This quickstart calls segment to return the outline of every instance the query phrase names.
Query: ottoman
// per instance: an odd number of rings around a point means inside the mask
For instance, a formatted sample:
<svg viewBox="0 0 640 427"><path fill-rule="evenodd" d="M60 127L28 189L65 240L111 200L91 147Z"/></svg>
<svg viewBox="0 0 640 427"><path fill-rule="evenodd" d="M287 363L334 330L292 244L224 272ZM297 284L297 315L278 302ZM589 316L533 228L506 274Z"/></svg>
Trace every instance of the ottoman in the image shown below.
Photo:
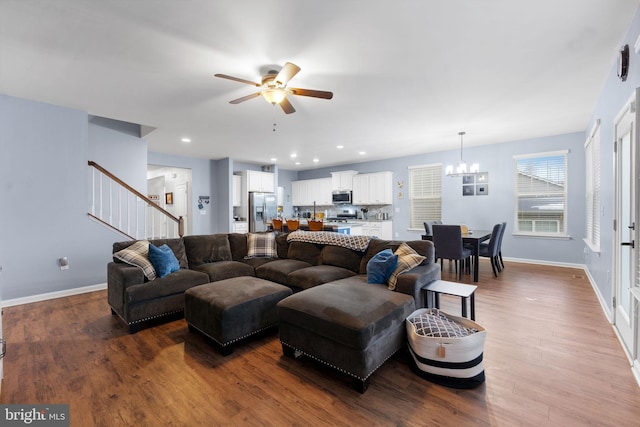
<svg viewBox="0 0 640 427"><path fill-rule="evenodd" d="M226 355L233 353L233 345L236 341L278 324L276 305L282 299L292 294L291 288L251 276L232 278L193 287L185 291L185 318L191 331L197 330L211 339L221 346L221 354Z"/></svg>
<svg viewBox="0 0 640 427"><path fill-rule="evenodd" d="M317 286L295 294L278 303L279 329L283 353L288 356L305 355L330 366L353 377L353 387L363 394L367 389L369 376L398 350L404 346L406 334L404 322L407 316L415 310L415 303L413 297L402 293L388 290L386 285L367 284L366 279L350 278Z"/></svg>

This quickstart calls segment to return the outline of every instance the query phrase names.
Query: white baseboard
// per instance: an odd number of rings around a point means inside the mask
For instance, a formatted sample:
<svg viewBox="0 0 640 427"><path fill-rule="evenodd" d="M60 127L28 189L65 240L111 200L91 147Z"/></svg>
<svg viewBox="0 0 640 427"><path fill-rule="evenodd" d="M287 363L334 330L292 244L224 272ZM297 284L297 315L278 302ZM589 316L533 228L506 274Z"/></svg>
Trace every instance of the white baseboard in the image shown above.
<svg viewBox="0 0 640 427"><path fill-rule="evenodd" d="M544 265L561 267L572 268L576 268L581 269L586 271L586 264L568 263L562 263L553 261L539 260L530 259L510 258L505 257L504 260L505 261L529 264Z"/></svg>
<svg viewBox="0 0 640 427"><path fill-rule="evenodd" d="M65 290L19 298L2 301L2 307L8 307L25 304L43 301L80 294L103 290L107 289L107 283L103 283L101 284L91 285L86 287L74 288Z"/></svg>
<svg viewBox="0 0 640 427"><path fill-rule="evenodd" d="M597 298L606 317L610 324L614 323L613 322L613 316L610 305L604 298L601 293L598 287L596 286L595 281L591 275L589 270L585 266L584 270L587 277Z"/></svg>

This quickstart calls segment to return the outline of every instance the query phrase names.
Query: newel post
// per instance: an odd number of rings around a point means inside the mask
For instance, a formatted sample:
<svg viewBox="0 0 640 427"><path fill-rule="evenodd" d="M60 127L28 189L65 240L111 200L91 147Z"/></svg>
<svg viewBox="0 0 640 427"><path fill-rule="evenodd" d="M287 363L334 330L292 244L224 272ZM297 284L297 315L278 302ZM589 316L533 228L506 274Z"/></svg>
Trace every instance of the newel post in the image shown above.
<svg viewBox="0 0 640 427"><path fill-rule="evenodd" d="M181 215L179 218L178 229L179 238L180 236L181 238L184 234L184 219Z"/></svg>

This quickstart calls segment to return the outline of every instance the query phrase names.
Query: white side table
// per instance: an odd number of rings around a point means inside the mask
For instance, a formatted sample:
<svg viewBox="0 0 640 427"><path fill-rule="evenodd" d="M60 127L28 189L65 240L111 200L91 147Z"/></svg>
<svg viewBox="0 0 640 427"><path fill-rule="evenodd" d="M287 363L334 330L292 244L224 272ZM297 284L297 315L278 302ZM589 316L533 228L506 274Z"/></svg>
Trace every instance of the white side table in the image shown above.
<svg viewBox="0 0 640 427"><path fill-rule="evenodd" d="M431 307L429 295L433 294L434 308L440 308L440 294L452 295L461 297L462 313L462 317L467 317L467 300L470 300L470 319L475 321L475 291L478 286L440 280L436 280L424 286L422 289L425 293L425 304L427 307Z"/></svg>

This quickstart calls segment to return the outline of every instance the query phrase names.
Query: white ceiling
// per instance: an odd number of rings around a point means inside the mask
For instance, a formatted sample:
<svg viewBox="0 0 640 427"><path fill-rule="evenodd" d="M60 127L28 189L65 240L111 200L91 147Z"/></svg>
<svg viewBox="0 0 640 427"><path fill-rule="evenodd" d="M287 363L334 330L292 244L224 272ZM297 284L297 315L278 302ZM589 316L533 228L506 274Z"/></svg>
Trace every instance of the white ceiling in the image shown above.
<svg viewBox="0 0 640 427"><path fill-rule="evenodd" d="M0 93L81 109L92 114L158 128L145 137L151 151L215 159L230 157L237 161L259 164L277 163L283 169L305 169L402 156L459 147L458 131L466 131L465 146L481 145L584 130L638 4L638 0L544 0L530 1L498 0L326 0L322 1L276 0L213 1L209 0L0 0ZM232 106L228 101L254 92L257 88L212 76L219 72L258 82L269 69L281 67L288 60L303 68L289 84L295 87L334 91L333 100L291 96L296 113L288 115L259 98ZM181 143L181 137L191 137L191 144ZM297 152L297 166L289 156Z"/></svg>

